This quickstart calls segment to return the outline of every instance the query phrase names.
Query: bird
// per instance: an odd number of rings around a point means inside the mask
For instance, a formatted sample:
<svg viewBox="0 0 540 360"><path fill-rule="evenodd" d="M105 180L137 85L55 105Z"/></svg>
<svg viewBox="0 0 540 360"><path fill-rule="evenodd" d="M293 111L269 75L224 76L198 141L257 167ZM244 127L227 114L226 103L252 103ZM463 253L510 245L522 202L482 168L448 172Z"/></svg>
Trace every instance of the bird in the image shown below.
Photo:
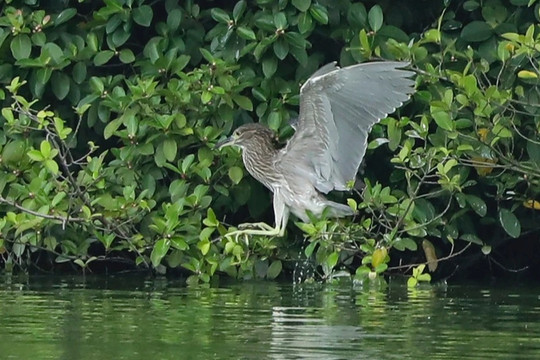
<svg viewBox="0 0 540 360"><path fill-rule="evenodd" d="M307 211L319 217L327 207L329 216L340 217L353 215L354 211L349 206L329 200L324 196L331 191L348 191L353 182L366 150L369 132L374 125L394 111L410 98L414 92L414 71L404 69L410 63L395 61L380 61L357 64L341 68L334 61L316 70L300 88L299 114L293 125L294 133L283 147L276 146L276 134L268 127L260 123L247 123L235 129L232 135L216 143L215 148L220 149L226 146L236 146L241 148L243 163L248 173L273 193L274 227L262 222L241 225L228 235L250 235L283 236L291 213L304 222L310 221Z"/></svg>

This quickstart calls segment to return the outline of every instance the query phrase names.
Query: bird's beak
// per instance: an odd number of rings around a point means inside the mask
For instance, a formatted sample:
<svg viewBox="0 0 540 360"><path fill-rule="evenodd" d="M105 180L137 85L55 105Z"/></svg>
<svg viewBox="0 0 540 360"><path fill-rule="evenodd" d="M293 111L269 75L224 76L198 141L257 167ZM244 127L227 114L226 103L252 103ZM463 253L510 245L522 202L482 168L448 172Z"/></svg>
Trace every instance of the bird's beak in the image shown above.
<svg viewBox="0 0 540 360"><path fill-rule="evenodd" d="M230 136L216 143L214 148L217 150L218 150L226 146L233 145L234 143L234 138L231 136Z"/></svg>

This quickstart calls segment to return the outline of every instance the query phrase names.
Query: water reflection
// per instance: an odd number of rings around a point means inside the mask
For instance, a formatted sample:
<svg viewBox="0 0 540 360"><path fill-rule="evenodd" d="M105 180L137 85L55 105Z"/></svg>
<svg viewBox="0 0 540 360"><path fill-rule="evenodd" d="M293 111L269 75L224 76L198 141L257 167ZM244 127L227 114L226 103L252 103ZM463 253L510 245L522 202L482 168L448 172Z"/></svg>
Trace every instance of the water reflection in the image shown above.
<svg viewBox="0 0 540 360"><path fill-rule="evenodd" d="M27 283L7 279L0 282L1 354L3 359L305 359L401 359L512 358L523 359L540 358L540 286L511 287L435 286L409 291L401 284L392 283L383 291L368 288L358 289L351 286L297 285L270 283L245 283L213 288L206 287L184 288L180 283L164 279L148 280L119 278L79 279L51 279L31 278Z"/></svg>

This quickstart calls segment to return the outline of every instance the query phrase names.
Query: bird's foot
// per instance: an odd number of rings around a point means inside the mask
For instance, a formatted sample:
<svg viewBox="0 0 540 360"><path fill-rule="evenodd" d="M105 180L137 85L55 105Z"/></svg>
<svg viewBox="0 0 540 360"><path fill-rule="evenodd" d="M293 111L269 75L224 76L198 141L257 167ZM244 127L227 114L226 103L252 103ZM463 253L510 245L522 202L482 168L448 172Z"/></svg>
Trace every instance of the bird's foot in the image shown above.
<svg viewBox="0 0 540 360"><path fill-rule="evenodd" d="M224 235L228 238L233 238L237 243L242 236L244 240L247 243L250 236L254 235L267 236L278 236L280 237L284 235L284 230L278 229L280 228L275 228L265 223L262 222L258 223L246 223L238 225L238 230L234 230Z"/></svg>
<svg viewBox="0 0 540 360"><path fill-rule="evenodd" d="M259 222L257 223L243 223L238 225L238 229L242 230L251 229L256 229L268 231L274 230L275 228L263 222Z"/></svg>

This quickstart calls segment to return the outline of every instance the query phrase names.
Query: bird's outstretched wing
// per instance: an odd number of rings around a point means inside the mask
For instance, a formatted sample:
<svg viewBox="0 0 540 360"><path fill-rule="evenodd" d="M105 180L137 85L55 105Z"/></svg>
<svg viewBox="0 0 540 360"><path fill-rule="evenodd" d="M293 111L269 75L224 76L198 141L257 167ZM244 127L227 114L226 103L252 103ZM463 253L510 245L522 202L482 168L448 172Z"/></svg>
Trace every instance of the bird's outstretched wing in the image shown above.
<svg viewBox="0 0 540 360"><path fill-rule="evenodd" d="M320 191L326 193L332 190L346 190L348 182L354 179L366 150L368 134L373 125L392 112L412 95L414 82L410 77L415 74L411 71L399 69L409 64L404 62L374 62L355 65L344 68L337 67L335 63L327 64L313 74L301 88L299 116L295 134L281 152L276 163L285 174L293 174L309 181Z"/></svg>

